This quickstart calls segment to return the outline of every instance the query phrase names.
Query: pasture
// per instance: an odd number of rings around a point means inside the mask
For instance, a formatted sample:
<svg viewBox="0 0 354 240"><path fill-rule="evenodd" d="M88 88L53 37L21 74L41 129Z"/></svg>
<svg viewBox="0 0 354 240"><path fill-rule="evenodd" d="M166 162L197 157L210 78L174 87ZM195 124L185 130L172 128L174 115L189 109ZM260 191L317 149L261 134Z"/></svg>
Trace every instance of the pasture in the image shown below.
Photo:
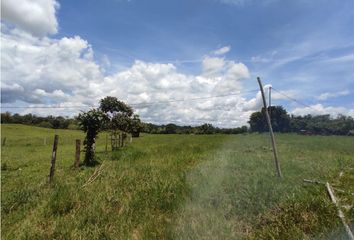
<svg viewBox="0 0 354 240"><path fill-rule="evenodd" d="M1 150L1 207L2 239L348 239L336 211L328 196L324 186L304 183L302 179L312 179L331 182L336 188L349 192L354 192L354 138L342 136L304 136L293 134L277 134L278 152L284 177L281 181L276 177L269 136L265 134L231 135L143 135L124 148L116 152L105 152L105 133L100 134L96 150L103 172L91 183L83 186L99 166L73 169L76 138L84 139L83 132L72 130L56 130L20 125L2 125L2 138L8 138ZM354 226L354 196L344 193L336 192L348 221ZM59 134L59 141L54 184L47 184L54 133ZM342 170L344 176L338 176Z"/></svg>

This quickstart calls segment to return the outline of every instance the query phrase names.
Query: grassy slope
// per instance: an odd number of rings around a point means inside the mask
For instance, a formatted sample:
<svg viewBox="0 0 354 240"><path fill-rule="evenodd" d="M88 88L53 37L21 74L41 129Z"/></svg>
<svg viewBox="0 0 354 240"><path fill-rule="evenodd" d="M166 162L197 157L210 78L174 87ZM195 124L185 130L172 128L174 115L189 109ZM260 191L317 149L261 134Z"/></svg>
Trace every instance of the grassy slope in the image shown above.
<svg viewBox="0 0 354 240"><path fill-rule="evenodd" d="M219 135L204 136L182 135L147 135L135 140L131 145L113 155L104 153L104 134L98 141L97 151L103 165L103 173L96 181L84 188L81 187L94 171L94 167L71 170L74 156L74 139L84 137L80 131L58 130L59 142L55 183L52 187L46 184L49 169L54 130L18 125L2 125L2 137L7 137L6 146L2 148L1 192L2 196L2 238L7 239L137 239L145 238L204 239L252 238L257 239L303 239L339 237L343 230L336 216L336 211L330 202L323 186L310 185L304 186L302 179L307 178L333 182L341 188L353 192L354 171L348 168L354 164L354 139L349 137L302 136L281 134L277 137L282 168L285 178L280 182L276 179L268 135L237 135L233 136ZM354 197L337 193L343 204L354 205ZM354 222L354 211L346 211L347 218ZM346 169L342 178L337 177L342 168ZM43 145L46 136L48 145Z"/></svg>

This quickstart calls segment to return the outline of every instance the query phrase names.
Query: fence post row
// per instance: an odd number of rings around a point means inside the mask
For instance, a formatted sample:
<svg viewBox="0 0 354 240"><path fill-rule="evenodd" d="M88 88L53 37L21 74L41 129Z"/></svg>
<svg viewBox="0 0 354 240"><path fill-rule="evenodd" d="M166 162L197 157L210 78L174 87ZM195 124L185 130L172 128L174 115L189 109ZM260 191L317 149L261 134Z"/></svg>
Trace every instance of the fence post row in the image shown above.
<svg viewBox="0 0 354 240"><path fill-rule="evenodd" d="M53 178L54 178L55 166L57 151L58 140L59 136L57 135L55 135L54 138L53 148L52 153L51 164L49 178L49 182L52 182Z"/></svg>

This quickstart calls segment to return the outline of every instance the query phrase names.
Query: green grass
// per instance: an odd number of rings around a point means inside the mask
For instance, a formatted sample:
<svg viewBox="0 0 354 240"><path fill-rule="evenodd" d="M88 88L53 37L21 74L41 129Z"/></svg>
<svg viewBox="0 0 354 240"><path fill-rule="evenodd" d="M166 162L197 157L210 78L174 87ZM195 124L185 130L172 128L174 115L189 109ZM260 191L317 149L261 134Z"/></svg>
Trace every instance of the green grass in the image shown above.
<svg viewBox="0 0 354 240"><path fill-rule="evenodd" d="M17 125L2 125L2 137L8 138L1 154L1 187L2 239L9 239L347 239L344 230L328 197L324 186L303 183L304 178L330 182L338 188L354 193L354 141L353 137L315 136L303 136L292 134L277 134L277 140L284 179L279 181L276 176L268 135L259 134L241 135L144 135L122 150L114 153L105 153L105 134L101 134L97 144L97 154L102 165L102 173L92 184L82 187L98 166L73 170L75 139L84 137L83 132L70 130L56 130ZM50 165L51 149L55 132L60 135L54 185L47 184ZM342 205L354 205L353 196L336 191ZM353 228L354 221L353 208L343 209ZM338 177L340 170L344 171L343 177Z"/></svg>

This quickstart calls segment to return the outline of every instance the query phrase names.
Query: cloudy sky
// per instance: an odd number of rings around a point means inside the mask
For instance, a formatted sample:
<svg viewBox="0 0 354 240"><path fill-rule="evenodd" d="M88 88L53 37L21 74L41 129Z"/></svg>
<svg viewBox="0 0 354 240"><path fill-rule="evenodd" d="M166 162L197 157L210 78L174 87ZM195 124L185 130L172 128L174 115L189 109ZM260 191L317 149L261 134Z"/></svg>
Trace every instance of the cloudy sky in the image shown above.
<svg viewBox="0 0 354 240"><path fill-rule="evenodd" d="M260 109L261 104L256 77L260 75L266 87L270 86L307 105L301 105L274 91L272 104L283 105L292 114L344 114L354 116L354 0L335 1L331 0L151 0L61 0L1 0L1 93L2 111L71 116L98 104L99 99L108 95L117 97L132 105L144 121L159 123L172 123L193 125L208 122L218 126L233 127L244 125L253 111ZM10 108L29 106L37 108ZM63 108L47 108L53 106Z"/></svg>

